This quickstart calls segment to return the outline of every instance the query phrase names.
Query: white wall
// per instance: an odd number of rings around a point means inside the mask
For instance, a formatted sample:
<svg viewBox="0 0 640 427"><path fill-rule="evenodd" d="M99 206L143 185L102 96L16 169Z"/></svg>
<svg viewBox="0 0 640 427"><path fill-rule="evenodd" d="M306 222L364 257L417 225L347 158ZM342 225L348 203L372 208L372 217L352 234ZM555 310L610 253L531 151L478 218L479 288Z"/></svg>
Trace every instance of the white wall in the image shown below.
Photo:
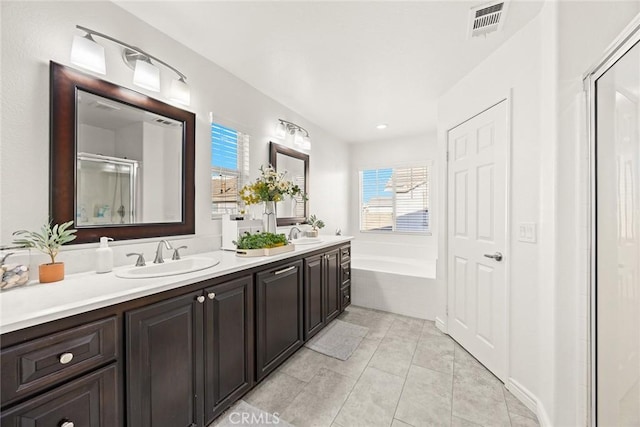
<svg viewBox="0 0 640 427"><path fill-rule="evenodd" d="M353 243L354 251L364 253L379 253L383 251L396 254L403 253L413 257L434 260L437 256L438 217L436 208L438 201L438 170L436 136L435 133L398 139L370 142L363 144L351 144L349 154L350 160L349 221L349 232L357 238ZM359 231L359 171L368 168L379 168L399 166L418 166L428 164L432 166L431 199L431 224L432 232L430 236L419 235L375 233L371 232L363 233Z"/></svg>
<svg viewBox="0 0 640 427"><path fill-rule="evenodd" d="M638 11L638 2L602 2L547 2L538 16L441 97L438 112L438 145L440 162L445 162L447 130L505 97L511 98L510 254L509 301L509 370L508 387L530 404L538 406L538 414L543 425L584 425L586 421L586 264L586 184L585 153L587 142L582 128L581 77L606 47ZM438 280L440 309L438 317L446 324L445 225L441 220L440 225ZM518 242L516 230L520 222L533 222L538 224L538 244ZM445 171L442 167L440 179L439 217L445 216Z"/></svg>
<svg viewBox="0 0 640 427"><path fill-rule="evenodd" d="M191 89L191 106L186 108L196 114L196 235L177 238L189 247L187 253L218 248L220 244L220 221L210 221L210 169L209 112L238 124L251 133L251 169L255 178L259 165L268 163L268 142L273 139L277 118L290 120L308 129L312 138L310 174L310 209L326 221L328 231L341 226L346 232L348 167L348 150L340 140L172 39L109 2L12 2L2 1L1 6L1 71L2 106L0 157L0 242L11 242L11 232L18 229L36 229L48 219L49 67L50 59L68 66L72 36L81 33L74 28L77 23L140 47L173 65L186 75ZM107 80L143 93L143 89L132 86L132 72L122 61L119 48L115 44L98 39L105 48L107 57ZM59 257L71 272L94 268L94 244L68 246ZM143 251L150 256L158 239L144 242L124 242L125 247L115 243L115 265L132 262L124 257L125 252ZM168 70L162 69L162 86L167 89L173 76ZM164 92L147 94L167 102ZM29 188L29 195L25 197L24 188Z"/></svg>

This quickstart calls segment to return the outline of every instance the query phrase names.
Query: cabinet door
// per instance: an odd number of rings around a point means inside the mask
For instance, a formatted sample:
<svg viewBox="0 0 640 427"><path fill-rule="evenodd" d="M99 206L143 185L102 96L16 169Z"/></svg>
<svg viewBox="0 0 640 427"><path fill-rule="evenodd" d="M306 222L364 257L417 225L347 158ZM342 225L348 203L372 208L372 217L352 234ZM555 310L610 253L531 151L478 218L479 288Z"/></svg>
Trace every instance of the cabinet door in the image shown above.
<svg viewBox="0 0 640 427"><path fill-rule="evenodd" d="M326 311L326 319L327 323L339 315L340 311L341 297L341 283L340 272L339 253L337 250L329 252L325 255L325 279L327 308Z"/></svg>
<svg viewBox="0 0 640 427"><path fill-rule="evenodd" d="M257 320L257 334L256 377L258 382L296 351L303 343L303 315L302 262L298 261L276 268L258 273L256 282L257 290L256 304Z"/></svg>
<svg viewBox="0 0 640 427"><path fill-rule="evenodd" d="M87 427L109 427L121 425L121 421L118 411L117 380L117 365L113 364L41 395L2 413L0 424L4 426L18 427L49 426L55 427L64 426Z"/></svg>
<svg viewBox="0 0 640 427"><path fill-rule="evenodd" d="M202 399L196 400L202 387L202 305L197 299L203 295L201 291L170 299L126 313L127 379L127 411L128 425L132 427L186 427L203 425L201 421Z"/></svg>
<svg viewBox="0 0 640 427"><path fill-rule="evenodd" d="M324 264L323 259L324 255L316 255L318 256L309 257L304 260L304 293L305 303L304 330L305 340L307 340L323 328L325 324L324 295L324 288L323 284L324 274Z"/></svg>
<svg viewBox="0 0 640 427"><path fill-rule="evenodd" d="M206 297L204 319L205 395L205 419L206 425L253 386L253 328L253 282L250 275L208 289L204 292Z"/></svg>

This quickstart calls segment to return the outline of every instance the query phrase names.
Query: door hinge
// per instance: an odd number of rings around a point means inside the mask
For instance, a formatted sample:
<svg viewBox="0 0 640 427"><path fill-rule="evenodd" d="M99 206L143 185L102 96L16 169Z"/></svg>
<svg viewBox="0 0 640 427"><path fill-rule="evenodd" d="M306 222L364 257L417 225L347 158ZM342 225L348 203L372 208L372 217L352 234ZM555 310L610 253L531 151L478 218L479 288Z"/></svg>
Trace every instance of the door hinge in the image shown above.
<svg viewBox="0 0 640 427"><path fill-rule="evenodd" d="M447 151L446 154L446 161L449 161L449 151Z"/></svg>

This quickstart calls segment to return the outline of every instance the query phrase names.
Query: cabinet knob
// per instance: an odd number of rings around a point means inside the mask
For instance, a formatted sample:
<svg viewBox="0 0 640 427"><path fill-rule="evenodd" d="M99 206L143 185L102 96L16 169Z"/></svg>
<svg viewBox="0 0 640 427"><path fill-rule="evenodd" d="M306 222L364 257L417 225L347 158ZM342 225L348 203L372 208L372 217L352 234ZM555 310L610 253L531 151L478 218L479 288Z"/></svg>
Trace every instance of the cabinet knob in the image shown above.
<svg viewBox="0 0 640 427"><path fill-rule="evenodd" d="M208 292L208 297L211 301L212 300L215 298L216 294L213 292L209 293Z"/></svg>
<svg viewBox="0 0 640 427"><path fill-rule="evenodd" d="M60 427L74 427L74 423L70 421L66 420L64 420L60 425Z"/></svg>
<svg viewBox="0 0 640 427"><path fill-rule="evenodd" d="M202 303L205 301L205 297L201 295L202 296L199 296L196 298L197 302Z"/></svg>
<svg viewBox="0 0 640 427"><path fill-rule="evenodd" d="M74 357L75 356L71 353L67 352L68 353L63 353L59 358L59 362L62 364L66 364L70 362L71 362ZM72 423L71 426L73 425Z"/></svg>

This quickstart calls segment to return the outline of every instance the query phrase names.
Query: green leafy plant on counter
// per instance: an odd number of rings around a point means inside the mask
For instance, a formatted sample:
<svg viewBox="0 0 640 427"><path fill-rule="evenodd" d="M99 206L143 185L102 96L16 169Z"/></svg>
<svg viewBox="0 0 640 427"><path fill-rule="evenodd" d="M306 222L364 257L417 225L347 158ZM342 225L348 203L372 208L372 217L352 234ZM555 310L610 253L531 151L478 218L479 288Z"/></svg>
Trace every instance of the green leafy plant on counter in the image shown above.
<svg viewBox="0 0 640 427"><path fill-rule="evenodd" d="M61 246L66 243L73 241L75 237L76 230L68 228L73 224L73 220L65 223L52 225L51 223L46 224L41 227L41 232L36 232L24 230L20 230L13 233L13 235L18 237L14 239L13 243L38 250L49 256L53 264Z"/></svg>
<svg viewBox="0 0 640 427"><path fill-rule="evenodd" d="M237 249L257 249L272 248L286 245L288 242L287 237L283 234L277 234L266 232L251 234L247 232L241 236L237 241L232 241L237 247Z"/></svg>
<svg viewBox="0 0 640 427"><path fill-rule="evenodd" d="M317 218L315 214L313 215L312 215L308 218L308 222L311 226L314 231L316 231L325 227L325 223L320 219Z"/></svg>

